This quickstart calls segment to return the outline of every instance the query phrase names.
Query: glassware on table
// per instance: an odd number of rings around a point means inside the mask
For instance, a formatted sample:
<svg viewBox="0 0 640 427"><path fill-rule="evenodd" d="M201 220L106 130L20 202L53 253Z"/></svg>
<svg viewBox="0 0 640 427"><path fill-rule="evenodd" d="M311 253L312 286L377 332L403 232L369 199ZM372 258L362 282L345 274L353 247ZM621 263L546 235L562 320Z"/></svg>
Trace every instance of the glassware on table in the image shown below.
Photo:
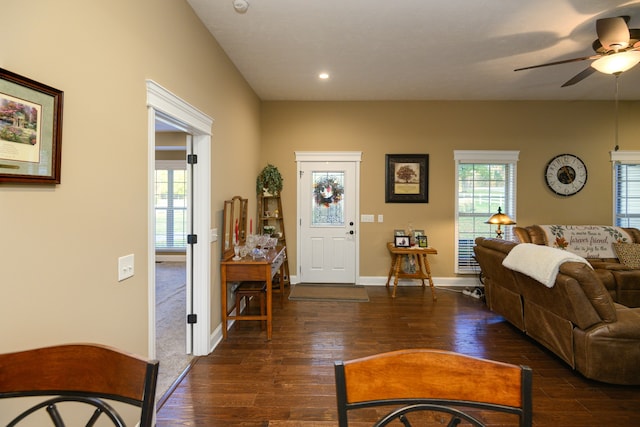
<svg viewBox="0 0 640 427"><path fill-rule="evenodd" d="M240 247L240 256L243 258L247 256L250 252L250 249L245 245L244 245Z"/></svg>

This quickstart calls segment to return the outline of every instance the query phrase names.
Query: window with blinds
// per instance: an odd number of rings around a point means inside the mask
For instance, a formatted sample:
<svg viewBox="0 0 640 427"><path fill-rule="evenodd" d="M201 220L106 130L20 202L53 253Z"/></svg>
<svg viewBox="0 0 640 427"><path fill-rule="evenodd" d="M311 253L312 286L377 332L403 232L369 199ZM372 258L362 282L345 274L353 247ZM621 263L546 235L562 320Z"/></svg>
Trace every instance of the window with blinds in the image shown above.
<svg viewBox="0 0 640 427"><path fill-rule="evenodd" d="M640 228L640 152L612 152L614 189L614 222L615 226Z"/></svg>
<svg viewBox="0 0 640 427"><path fill-rule="evenodd" d="M515 221L516 193L516 166L519 151L455 151L454 156L456 164L456 174L455 251L456 261L455 272L459 274L479 274L479 267L474 257L473 249L476 237L495 237L495 226L486 223L490 216L498 212L498 207ZM511 227L503 227L503 237L510 240L512 236Z"/></svg>
<svg viewBox="0 0 640 427"><path fill-rule="evenodd" d="M155 245L157 250L186 250L186 240L188 223L187 218L187 175L186 162L156 161L154 198L155 204Z"/></svg>

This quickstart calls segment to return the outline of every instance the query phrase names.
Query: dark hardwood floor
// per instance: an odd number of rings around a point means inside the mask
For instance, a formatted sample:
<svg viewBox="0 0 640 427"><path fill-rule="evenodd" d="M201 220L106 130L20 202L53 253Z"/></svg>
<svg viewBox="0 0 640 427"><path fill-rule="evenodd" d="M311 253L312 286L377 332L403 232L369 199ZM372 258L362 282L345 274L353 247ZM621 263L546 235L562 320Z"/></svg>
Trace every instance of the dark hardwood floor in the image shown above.
<svg viewBox="0 0 640 427"><path fill-rule="evenodd" d="M585 379L558 358L487 309L483 302L450 290L437 289L438 301L432 302L430 291L414 286L399 287L395 301L384 287L368 287L370 303L286 301L284 310L274 303L274 328L272 341L268 342L258 322L237 322L230 330L228 340L220 344L211 355L199 359L158 412L157 425L161 427L187 426L274 427L321 427L337 425L333 362L340 359L346 360L403 348L437 348L510 363L529 365L533 370L534 426L597 426L640 425L640 387L610 385ZM356 426L371 426L373 413L364 410L352 418ZM490 420L492 425L506 425L503 417Z"/></svg>

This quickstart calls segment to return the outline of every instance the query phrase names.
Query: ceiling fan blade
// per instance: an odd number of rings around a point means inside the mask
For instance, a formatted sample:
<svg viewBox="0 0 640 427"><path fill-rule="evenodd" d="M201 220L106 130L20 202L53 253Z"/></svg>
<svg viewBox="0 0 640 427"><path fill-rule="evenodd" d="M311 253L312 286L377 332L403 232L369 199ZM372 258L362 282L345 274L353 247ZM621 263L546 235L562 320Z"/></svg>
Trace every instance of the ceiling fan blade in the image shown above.
<svg viewBox="0 0 640 427"><path fill-rule="evenodd" d="M611 18L604 18L596 21L596 29L600 43L607 50L617 50L626 48L628 46L630 37L629 29L625 20L624 17L615 17Z"/></svg>
<svg viewBox="0 0 640 427"><path fill-rule="evenodd" d="M537 65L524 67L515 69L514 71L518 71L538 68L568 63L577 62L585 60L590 60L599 58L602 55L593 55L589 56L564 60Z"/></svg>
<svg viewBox="0 0 640 427"><path fill-rule="evenodd" d="M585 69L573 77L562 85L561 87L565 87L573 85L581 81L597 71L596 69L590 66Z"/></svg>

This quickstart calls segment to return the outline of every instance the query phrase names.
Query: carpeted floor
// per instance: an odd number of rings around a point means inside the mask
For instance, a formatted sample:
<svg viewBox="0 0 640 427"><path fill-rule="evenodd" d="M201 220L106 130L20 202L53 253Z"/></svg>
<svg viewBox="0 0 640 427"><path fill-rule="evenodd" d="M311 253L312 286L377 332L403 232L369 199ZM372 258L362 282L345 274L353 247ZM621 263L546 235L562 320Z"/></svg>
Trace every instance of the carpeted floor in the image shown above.
<svg viewBox="0 0 640 427"><path fill-rule="evenodd" d="M186 267L184 262L157 262L156 267L156 357L160 362L160 366L157 387L157 397L163 396L189 364L193 356L186 354L186 327L185 323L186 313Z"/></svg>
<svg viewBox="0 0 640 427"><path fill-rule="evenodd" d="M305 283L292 286L289 298L290 300L305 301L333 301L356 302L368 302L369 298L365 287L352 284L309 284Z"/></svg>

